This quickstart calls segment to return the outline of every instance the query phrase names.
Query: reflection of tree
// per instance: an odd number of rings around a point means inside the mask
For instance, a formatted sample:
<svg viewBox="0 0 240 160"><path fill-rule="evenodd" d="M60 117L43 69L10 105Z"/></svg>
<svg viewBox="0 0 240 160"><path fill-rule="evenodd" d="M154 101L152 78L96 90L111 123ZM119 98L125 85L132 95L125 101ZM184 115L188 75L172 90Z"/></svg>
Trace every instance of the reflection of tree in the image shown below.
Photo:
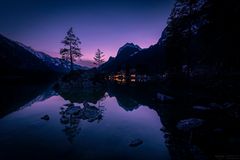
<svg viewBox="0 0 240 160"><path fill-rule="evenodd" d="M64 129L63 130L67 136L70 143L72 143L74 139L76 136L77 135L78 135L81 128L79 126L80 120L76 118L71 117L68 125L66 124Z"/></svg>
<svg viewBox="0 0 240 160"><path fill-rule="evenodd" d="M179 131L176 127L177 123L181 120L186 119L186 117L191 117L193 113L192 114L189 110L188 104L183 102L184 101L178 101L178 103L172 104L159 104L157 108L155 108L156 111L161 119L161 122L164 127L160 130L164 133L165 143L168 149L170 155L172 160L189 159L209 159L207 158L206 158L206 154L201 146L200 146L194 141L192 141L192 137L195 140L201 137L198 136L202 134L201 130L197 130L193 132L194 134L190 132L183 132Z"/></svg>
<svg viewBox="0 0 240 160"><path fill-rule="evenodd" d="M83 120L87 120L88 122L92 122L96 121L99 123L103 118L103 113L104 109L103 106L99 107L96 107L86 102L84 102L83 105L83 107L79 106L76 106L73 104L72 103L67 105L63 107L61 107L60 115L61 115L60 121L65 127L63 131L64 131L67 136L69 141L72 143L74 139L79 133L79 132L81 129L79 125L80 121Z"/></svg>
<svg viewBox="0 0 240 160"><path fill-rule="evenodd" d="M205 159L203 160L209 159L205 154L198 146L193 144L194 143L189 143L189 134L184 135L180 135L175 132L164 131L164 133L165 143L169 151L171 158L171 159L175 160L190 159L196 160L199 159Z"/></svg>
<svg viewBox="0 0 240 160"><path fill-rule="evenodd" d="M100 104L106 97L106 90L104 86L102 85L98 85L85 87L81 86L81 87L73 85L73 86L69 85L65 85L65 87L60 87L56 90L61 97L62 97L66 100L70 101L71 103L66 105L62 107L60 112L61 116L60 122L65 126L65 129L63 130L68 137L69 141L72 142L81 129L79 125L80 121L96 122L100 122L103 118L103 114L104 108L105 107ZM88 104L90 103L97 104L95 106ZM73 104L76 103L81 105L77 106Z"/></svg>
<svg viewBox="0 0 240 160"><path fill-rule="evenodd" d="M86 101L92 103L96 104L98 101L99 100L105 96L106 90L104 87L94 87L85 89L83 88L76 88L72 87L74 88L68 88L57 90L58 94L65 99L70 101L73 102L78 103L82 103Z"/></svg>

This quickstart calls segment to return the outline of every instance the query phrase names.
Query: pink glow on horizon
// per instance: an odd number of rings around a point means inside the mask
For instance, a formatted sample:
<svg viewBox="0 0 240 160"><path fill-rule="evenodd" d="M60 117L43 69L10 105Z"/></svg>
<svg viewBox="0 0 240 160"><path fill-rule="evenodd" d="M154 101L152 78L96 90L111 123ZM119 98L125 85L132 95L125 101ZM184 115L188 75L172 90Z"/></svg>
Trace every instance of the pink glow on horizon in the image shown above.
<svg viewBox="0 0 240 160"><path fill-rule="evenodd" d="M140 1L136 3L134 0L108 1L91 1L79 0L74 3L70 3L66 0L60 1L46 1L42 0L40 4L43 5L35 5L35 1L29 1L32 6L30 10L24 3L16 1L20 7L16 7L22 9L22 13L14 9L12 13L8 8L5 12L6 7L2 4L3 13L7 12L13 14L9 17L2 14L2 18L5 23L2 23L0 29L0 33L11 39L22 43L33 48L35 50L44 52L54 57L60 57L59 50L64 46L60 43L64 38L69 28L72 27L74 32L80 39L82 43L80 47L83 55L82 60L92 60L98 48L105 53L105 61L111 56L114 57L117 55L118 49L127 43L133 43L140 46L142 48L147 48L152 45L156 44L160 37L163 30L167 24L167 21L175 0L166 0L162 1L156 0L149 0L145 2Z"/></svg>
<svg viewBox="0 0 240 160"><path fill-rule="evenodd" d="M140 46L142 48L147 48L157 43L158 39L159 38L149 38L151 37L145 38L141 37L143 38L135 37L137 38L128 38L130 39L128 42L127 38L122 38L127 40L117 40L116 42L112 42L111 44L102 43L95 42L95 44L88 43L83 41L81 45L80 46L83 56L81 59L84 60L92 61L96 51L97 51L98 48L104 52L106 61L108 60L110 56L114 57L117 55L118 49L124 45L125 44L129 42L129 43L133 43ZM60 48L64 46L60 43L54 43L51 45L48 44L47 46L45 43L45 41L43 41L42 44L36 44L36 46L33 42L32 48L38 51L41 51L48 54L53 57L61 58L61 56L59 53ZM44 50L42 46L44 46L45 49Z"/></svg>

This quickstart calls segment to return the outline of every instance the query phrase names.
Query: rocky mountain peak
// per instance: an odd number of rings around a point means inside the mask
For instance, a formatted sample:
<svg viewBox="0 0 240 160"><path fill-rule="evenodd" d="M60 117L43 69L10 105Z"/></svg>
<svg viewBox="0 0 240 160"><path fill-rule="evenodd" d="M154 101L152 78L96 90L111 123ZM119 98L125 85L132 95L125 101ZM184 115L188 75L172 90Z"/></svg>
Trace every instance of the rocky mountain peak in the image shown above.
<svg viewBox="0 0 240 160"><path fill-rule="evenodd" d="M122 53L126 51L127 52L129 53L130 51L132 54L133 49L135 53L136 52L142 50L139 46L132 43L127 43L121 47L118 51L117 56L121 55Z"/></svg>

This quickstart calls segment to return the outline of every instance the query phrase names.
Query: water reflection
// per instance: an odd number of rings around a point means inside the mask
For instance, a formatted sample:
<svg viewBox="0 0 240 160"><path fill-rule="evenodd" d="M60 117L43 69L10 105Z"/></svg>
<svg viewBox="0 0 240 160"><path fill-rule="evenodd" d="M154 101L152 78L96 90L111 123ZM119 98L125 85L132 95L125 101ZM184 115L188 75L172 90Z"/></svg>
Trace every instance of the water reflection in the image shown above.
<svg viewBox="0 0 240 160"><path fill-rule="evenodd" d="M14 111L25 108L25 107L30 106L36 102L41 101L43 101L57 94L52 88L52 83L46 83L44 84L20 84L22 85L16 84L0 84L0 118L1 118Z"/></svg>
<svg viewBox="0 0 240 160"><path fill-rule="evenodd" d="M104 97L106 92L106 88L105 87L89 88L85 89L83 88L79 88L71 87L69 88L60 88L56 90L60 96L64 98L66 100L68 100L73 103L82 103L86 101L87 102L96 104L98 101Z"/></svg>
<svg viewBox="0 0 240 160"><path fill-rule="evenodd" d="M92 122L97 121L98 124L103 118L103 116L104 106L98 106L98 107L91 105L87 102L85 101L82 105L83 107L75 105L73 104L75 103L65 104L65 105L61 107L60 116L61 114L60 122L65 126L63 130L68 138L68 140L72 143L74 139L79 133L80 129L81 131L80 122L81 120L85 120L91 123ZM100 103L99 101L98 105Z"/></svg>
<svg viewBox="0 0 240 160"><path fill-rule="evenodd" d="M103 159L158 159L177 159L208 159L213 157L225 144L217 145L221 140L228 142L228 136L218 136L209 129L205 132L182 133L176 129L176 125L179 120L185 119L194 115L190 108L183 101L162 103L157 100L157 90L148 86L138 86L110 84L105 87L98 87L85 89L77 88L71 88L59 89L54 91L49 87L40 94L32 95L24 95L25 103L19 106L23 110L18 110L7 115L0 120L0 141L2 145L0 147L0 159L32 158L37 156L40 160L48 157L52 159L94 159L98 158ZM143 143L134 149L129 147L129 143L136 139L140 139ZM50 115L50 120L46 121L39 119L46 114ZM226 147L234 148L231 143ZM208 145L214 146L209 149ZM38 151L41 150L41 155ZM92 154L94 149L94 155Z"/></svg>

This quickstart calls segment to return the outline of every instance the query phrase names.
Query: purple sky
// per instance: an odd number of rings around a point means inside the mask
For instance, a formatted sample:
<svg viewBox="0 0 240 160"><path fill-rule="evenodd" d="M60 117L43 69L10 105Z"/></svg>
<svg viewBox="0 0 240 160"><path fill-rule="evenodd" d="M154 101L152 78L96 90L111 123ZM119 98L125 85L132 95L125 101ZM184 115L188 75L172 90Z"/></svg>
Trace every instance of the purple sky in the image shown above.
<svg viewBox="0 0 240 160"><path fill-rule="evenodd" d="M74 31L82 42L81 48L84 55L82 59L91 60L98 48L102 50L106 55L106 59L110 56L116 56L117 50L123 45L128 42L132 42L144 48L156 43L160 37L162 31L166 25L167 19L173 6L174 0L145 0L141 1L127 0L105 0L101 1L97 0L45 0L38 1L24 0L20 1L14 0L2 0L0 8L0 16L2 23L0 23L0 33L10 38L21 42L33 48L50 54L55 57L59 57L59 50L62 46L61 41L70 27L73 27Z"/></svg>

